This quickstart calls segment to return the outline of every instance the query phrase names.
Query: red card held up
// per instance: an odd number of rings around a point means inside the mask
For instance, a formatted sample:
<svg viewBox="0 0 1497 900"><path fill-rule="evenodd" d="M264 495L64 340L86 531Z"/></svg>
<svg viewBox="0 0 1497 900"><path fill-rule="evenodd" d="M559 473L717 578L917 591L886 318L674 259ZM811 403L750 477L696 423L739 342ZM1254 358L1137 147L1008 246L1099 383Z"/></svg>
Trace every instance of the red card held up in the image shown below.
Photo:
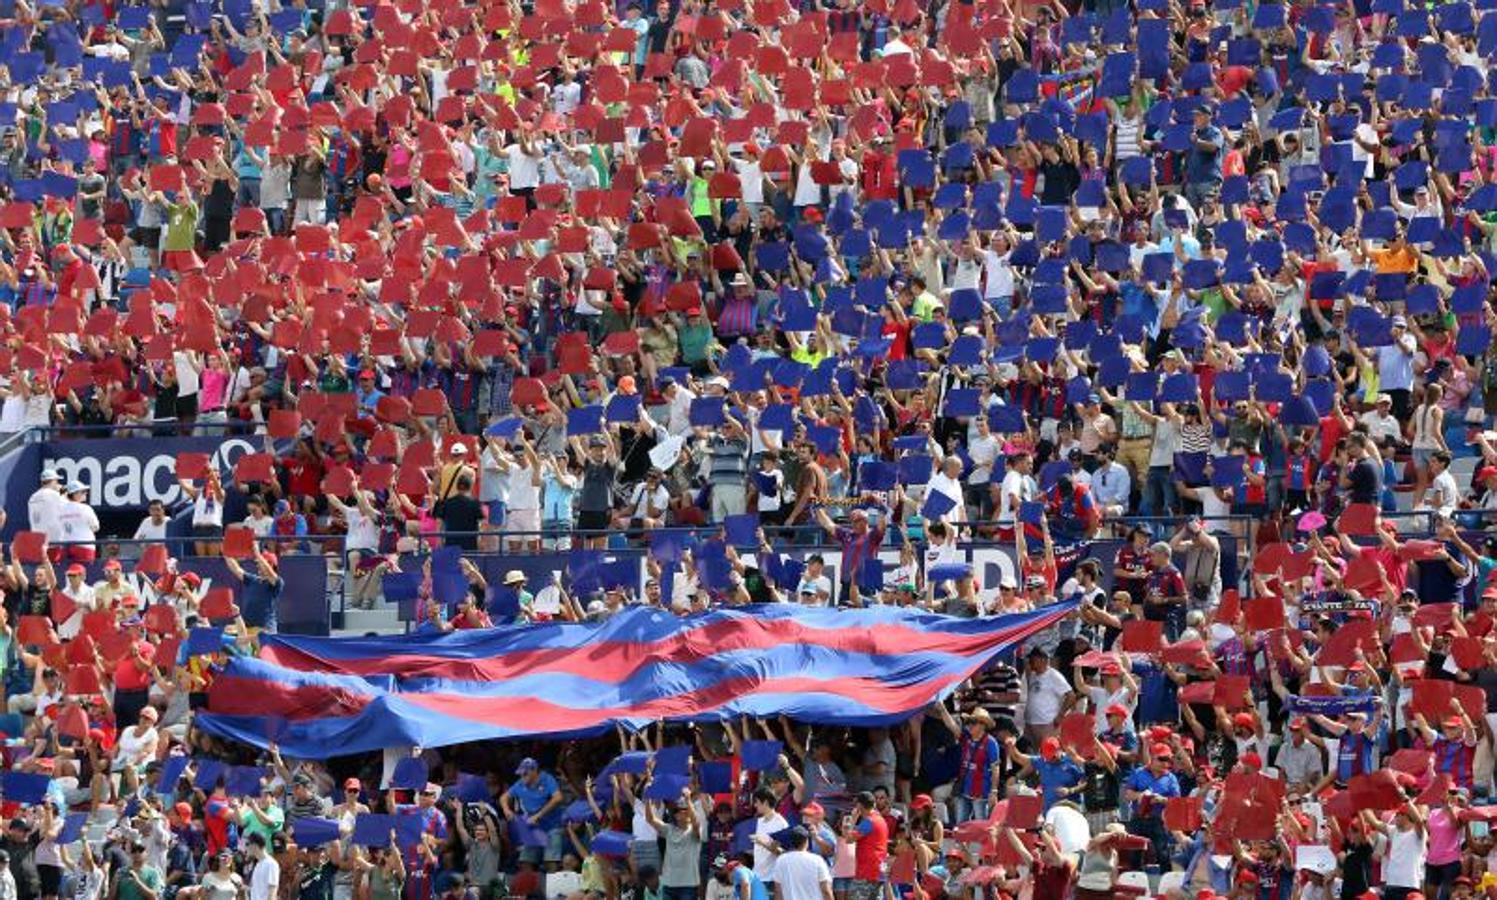
<svg viewBox="0 0 1497 900"><path fill-rule="evenodd" d="M430 488L430 481L419 465L411 465L408 461L400 467L397 473L395 487L397 492L411 496L424 496Z"/></svg>
<svg viewBox="0 0 1497 900"><path fill-rule="evenodd" d="M103 636L99 641L100 654L106 662L115 663L122 659L129 654L130 649L134 642L131 635L119 629Z"/></svg>
<svg viewBox="0 0 1497 900"><path fill-rule="evenodd" d="M1428 786L1414 799L1416 803L1427 806L1432 806L1440 804L1446 799L1446 795L1451 786L1451 781L1448 775L1441 774L1431 780Z"/></svg>
<svg viewBox="0 0 1497 900"><path fill-rule="evenodd" d="M156 603L147 609L143 617L144 624L147 630L157 635L175 634L178 630L178 621L176 611L167 603Z"/></svg>
<svg viewBox="0 0 1497 900"><path fill-rule="evenodd" d="M1163 814L1164 825L1171 831L1177 831L1191 834L1201 827L1203 818L1202 797L1174 797L1167 800Z"/></svg>
<svg viewBox="0 0 1497 900"><path fill-rule="evenodd" d="M254 552L255 532L247 526L231 525L224 529L222 552L225 557L240 559L247 559L252 557Z"/></svg>
<svg viewBox="0 0 1497 900"><path fill-rule="evenodd" d="M108 610L98 610L86 614L81 624L81 632L91 638L96 643L102 640L106 635L114 633L118 630L114 613Z"/></svg>
<svg viewBox="0 0 1497 900"><path fill-rule="evenodd" d="M1158 652L1163 646L1163 622L1144 620L1131 620L1123 623L1123 627L1119 642L1120 647L1124 652L1149 654Z"/></svg>
<svg viewBox="0 0 1497 900"><path fill-rule="evenodd" d="M1161 658L1164 662L1174 665L1194 665L1209 660L1209 655L1206 650L1205 642L1200 640L1193 640L1176 643L1167 647L1161 652Z"/></svg>
<svg viewBox="0 0 1497 900"><path fill-rule="evenodd" d="M1185 704L1212 705L1215 697L1216 685L1214 681L1207 680L1190 683L1178 689L1177 698L1180 703Z"/></svg>
<svg viewBox="0 0 1497 900"><path fill-rule="evenodd" d="M1337 530L1344 535L1357 536L1369 536L1375 534L1379 512L1375 505L1364 503L1354 503L1348 505L1338 518L1337 523Z"/></svg>
<svg viewBox="0 0 1497 900"><path fill-rule="evenodd" d="M391 395L384 395L376 403L376 416L382 421L397 424L404 423L409 420L413 406L407 398Z"/></svg>
<svg viewBox="0 0 1497 900"><path fill-rule="evenodd" d="M1221 600L1213 618L1214 622L1230 625L1235 625L1241 613L1241 599L1238 590L1234 588L1223 589Z"/></svg>
<svg viewBox="0 0 1497 900"><path fill-rule="evenodd" d="M1073 713L1064 717L1060 722L1059 737L1062 745L1078 755L1088 759L1093 755L1094 750L1096 719L1088 713Z"/></svg>
<svg viewBox="0 0 1497 900"><path fill-rule="evenodd" d="M446 398L442 391L435 389L421 389L415 391L411 399L411 409L414 414L422 416L435 416L440 415L446 410Z"/></svg>
<svg viewBox="0 0 1497 900"><path fill-rule="evenodd" d="M1222 675L1217 678L1213 695L1213 705L1220 705L1230 709L1244 708L1250 706L1250 700L1245 696L1250 688L1250 680L1249 676L1231 675Z"/></svg>
<svg viewBox="0 0 1497 900"><path fill-rule="evenodd" d="M85 632L63 645L65 658L68 665L91 665L95 664L97 646L91 635Z"/></svg>
<svg viewBox="0 0 1497 900"><path fill-rule="evenodd" d="M1412 748L1405 748L1397 751L1385 761L1386 767L1414 776L1418 778L1430 771L1430 766L1433 756L1431 751Z"/></svg>
<svg viewBox="0 0 1497 900"><path fill-rule="evenodd" d="M50 612L52 621L60 624L65 622L73 616L77 609L77 603L66 594L55 589L50 596Z"/></svg>
<svg viewBox="0 0 1497 900"><path fill-rule="evenodd" d="M355 476L353 471L345 466L337 466L330 469L324 474L321 484L322 491L326 494L342 498L349 496L355 491Z"/></svg>
<svg viewBox="0 0 1497 900"><path fill-rule="evenodd" d="M1410 706L1414 712L1424 716L1428 723L1437 728L1443 720L1452 713L1453 698L1452 683L1443 680L1421 679L1414 683Z"/></svg>
<svg viewBox="0 0 1497 900"><path fill-rule="evenodd" d="M14 559L25 564L31 564L43 562L47 538L45 533L36 531L23 531L15 534L11 549Z"/></svg>
<svg viewBox="0 0 1497 900"><path fill-rule="evenodd" d="M227 587L213 587L206 592L200 603L200 615L206 619L215 620L232 618L235 614L234 609L233 590Z"/></svg>
<svg viewBox="0 0 1497 900"><path fill-rule="evenodd" d="M1255 573L1263 575L1270 575L1278 572L1286 556L1291 552L1292 548L1287 543L1279 542L1265 544L1259 548L1253 559L1253 569Z"/></svg>
<svg viewBox="0 0 1497 900"><path fill-rule="evenodd" d="M267 431L270 437L277 439L294 439L301 428L301 414L294 410L272 410L267 423Z"/></svg>
<svg viewBox="0 0 1497 900"><path fill-rule="evenodd" d="M1383 589L1383 571L1370 553L1362 553L1350 559L1342 576L1344 588L1354 590L1365 595L1375 595Z"/></svg>
<svg viewBox="0 0 1497 900"><path fill-rule="evenodd" d="M269 482L274 480L274 459L269 453L250 453L240 457L235 464L234 473L235 480L245 483L254 482Z"/></svg>
<svg viewBox="0 0 1497 900"><path fill-rule="evenodd" d="M1017 795L1009 798L1006 813L1002 823L1007 827L1022 831L1035 828L1038 824L1043 813L1044 803L1043 798L1037 795Z"/></svg>
<svg viewBox="0 0 1497 900"><path fill-rule="evenodd" d="M1457 666L1463 670L1470 671L1478 670L1486 665L1482 642L1479 638L1465 636L1452 638L1450 648L1451 655Z"/></svg>
<svg viewBox="0 0 1497 900"><path fill-rule="evenodd" d="M98 670L92 665L78 665L69 669L66 675L66 690L67 694L82 696L101 694L101 687Z"/></svg>
<svg viewBox="0 0 1497 900"><path fill-rule="evenodd" d="M1376 811L1395 809L1401 807L1407 799L1398 784L1396 773L1389 770L1382 770L1366 775L1353 776L1348 786L1353 802L1357 808Z"/></svg>
<svg viewBox="0 0 1497 900"><path fill-rule="evenodd" d="M62 710L57 719L57 728L59 735L81 740L86 739L89 729L89 722L87 714L81 706L69 702Z"/></svg>
<svg viewBox="0 0 1497 900"><path fill-rule="evenodd" d="M1285 613L1282 599L1274 596L1266 596L1247 601L1243 606L1246 624L1251 631L1262 632L1285 627Z"/></svg>
<svg viewBox="0 0 1497 900"><path fill-rule="evenodd" d="M364 490L375 491L385 490L389 488L394 478L395 468L392 463L378 463L370 462L365 464L359 474L359 487Z"/></svg>
<svg viewBox="0 0 1497 900"><path fill-rule="evenodd" d="M1452 616L1458 613L1458 606L1454 603L1435 603L1421 605L1416 611L1413 617L1413 622L1416 626L1434 628L1438 633L1452 629Z"/></svg>
<svg viewBox="0 0 1497 900"><path fill-rule="evenodd" d="M38 646L50 643L52 639L52 628L51 623L46 616L34 615L24 615L19 617L17 628L18 637L21 644L29 646Z"/></svg>
<svg viewBox="0 0 1497 900"><path fill-rule="evenodd" d="M205 478L208 472L210 457L208 453L190 452L181 452L176 455L175 464L175 469L178 479L188 481L195 481Z"/></svg>

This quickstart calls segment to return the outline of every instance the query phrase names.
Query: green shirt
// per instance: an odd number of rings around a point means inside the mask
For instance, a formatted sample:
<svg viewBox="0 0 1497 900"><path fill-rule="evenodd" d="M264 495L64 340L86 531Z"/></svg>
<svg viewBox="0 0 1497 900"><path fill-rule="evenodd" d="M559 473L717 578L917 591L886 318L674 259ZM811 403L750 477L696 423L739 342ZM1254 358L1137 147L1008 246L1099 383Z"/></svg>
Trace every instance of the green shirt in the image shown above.
<svg viewBox="0 0 1497 900"><path fill-rule="evenodd" d="M165 250L175 252L191 251L195 248L196 234L199 212L197 205L191 201L187 200L167 207L167 217Z"/></svg>
<svg viewBox="0 0 1497 900"><path fill-rule="evenodd" d="M242 837L246 838L254 834L260 834L268 848L271 844L272 835L282 830L285 820L285 811L278 805L273 804L269 808L260 810L259 814L252 810L247 813L241 826ZM262 814L265 819L269 820L268 824L261 819Z"/></svg>
<svg viewBox="0 0 1497 900"><path fill-rule="evenodd" d="M682 360L688 364L692 364L705 361L708 356L708 349L713 339L713 332L711 327L706 325L701 326L688 324L680 328L678 332L678 339L680 343Z"/></svg>
<svg viewBox="0 0 1497 900"><path fill-rule="evenodd" d="M915 297L912 308L913 317L922 322L929 322L933 320L933 311L940 303L939 298L929 291L925 291Z"/></svg>
<svg viewBox="0 0 1497 900"><path fill-rule="evenodd" d="M141 889L135 878L131 878L131 872L135 873L140 883L153 893L159 893L163 885L163 878L161 872L155 867L148 864L138 870L127 869L119 874L118 881L117 900L145 900L147 895Z"/></svg>

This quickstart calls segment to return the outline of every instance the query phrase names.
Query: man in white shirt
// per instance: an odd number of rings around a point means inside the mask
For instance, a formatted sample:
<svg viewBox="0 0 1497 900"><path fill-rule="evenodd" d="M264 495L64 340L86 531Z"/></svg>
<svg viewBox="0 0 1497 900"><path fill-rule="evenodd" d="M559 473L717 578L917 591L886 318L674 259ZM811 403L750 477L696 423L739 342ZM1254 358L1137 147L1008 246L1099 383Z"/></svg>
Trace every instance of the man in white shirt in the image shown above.
<svg viewBox="0 0 1497 900"><path fill-rule="evenodd" d="M691 431L690 416L690 408L697 395L672 379L668 377L661 382L660 394L666 401L668 410L666 428L667 432L673 436L686 434Z"/></svg>
<svg viewBox="0 0 1497 900"><path fill-rule="evenodd" d="M64 503L60 506L56 519L58 534L54 539L70 544L69 551L76 554L81 552L88 559L95 550L94 539L101 525L97 515L87 502L88 487L81 482L75 480L67 486Z"/></svg>
<svg viewBox="0 0 1497 900"><path fill-rule="evenodd" d="M1091 476L1091 490L1101 512L1102 518L1114 518L1125 514L1128 510L1131 487L1131 477L1127 467L1116 461L1114 451L1109 447L1104 447L1099 450L1099 457L1102 463Z"/></svg>
<svg viewBox="0 0 1497 900"><path fill-rule="evenodd" d="M1051 666L1049 654L1042 648L1036 647L1029 652L1026 685L1025 722L1031 741L1037 746L1044 738L1052 736L1056 730L1056 723L1069 704L1072 693L1072 685L1063 675Z"/></svg>
<svg viewBox="0 0 1497 900"><path fill-rule="evenodd" d="M260 833L251 833L245 840L250 858L255 862L250 879L249 900L277 900L280 880L280 866L273 856L267 852L265 838Z"/></svg>
<svg viewBox="0 0 1497 900"><path fill-rule="evenodd" d="M948 523L958 523L967 521L964 493L960 478L963 466L962 459L954 454L943 459L940 470L933 474L927 487L927 491L941 493L950 499L954 505L950 512L940 518Z"/></svg>
<svg viewBox="0 0 1497 900"><path fill-rule="evenodd" d="M998 522L1000 526L1013 528L1021 503L1035 500L1038 495L1038 487L1031 473L1033 464L1032 457L1027 453L1021 452L1010 457L1000 488Z"/></svg>
<svg viewBox="0 0 1497 900"><path fill-rule="evenodd" d="M541 177L540 166L542 155L529 128L522 125L518 142L505 148L504 152L508 161L509 173L509 189L513 194L527 195L539 186Z"/></svg>
<svg viewBox="0 0 1497 900"><path fill-rule="evenodd" d="M77 636L81 628L83 616L97 608L94 587L85 581L86 569L81 563L73 563L66 569L65 582L58 591L74 602L76 609L69 617L58 625L58 635L65 640L69 640Z"/></svg>
<svg viewBox="0 0 1497 900"><path fill-rule="evenodd" d="M781 854L775 862L773 872L774 900L832 900L832 876L826 861L820 856L808 851L809 835L803 827L797 827L791 830L789 838L790 850Z"/></svg>
<svg viewBox="0 0 1497 900"><path fill-rule="evenodd" d="M168 520L166 516L164 504L160 501L153 501L149 504L148 515L138 526L133 536L134 541L164 541L167 535Z"/></svg>
<svg viewBox="0 0 1497 900"><path fill-rule="evenodd" d="M776 811L777 798L771 789L762 786L753 794L756 818L753 836L754 871L767 886L774 883L776 858L775 843L772 836L788 828L788 821Z"/></svg>
<svg viewBox="0 0 1497 900"><path fill-rule="evenodd" d="M60 515L66 500L60 491L61 482L57 472L48 468L41 473L41 486L28 498L28 514L29 530L47 534L50 539L54 539L59 527Z"/></svg>
<svg viewBox="0 0 1497 900"><path fill-rule="evenodd" d="M913 48L902 40L902 32L898 27L890 25L887 30L885 43L881 49L881 58L889 58L897 55L913 53Z"/></svg>
<svg viewBox="0 0 1497 900"><path fill-rule="evenodd" d="M1375 409L1364 413L1358 420L1367 426L1369 436L1380 444L1384 438L1390 438L1399 444L1403 443L1403 433L1400 421L1392 412L1393 402L1390 394L1382 393L1377 396Z"/></svg>

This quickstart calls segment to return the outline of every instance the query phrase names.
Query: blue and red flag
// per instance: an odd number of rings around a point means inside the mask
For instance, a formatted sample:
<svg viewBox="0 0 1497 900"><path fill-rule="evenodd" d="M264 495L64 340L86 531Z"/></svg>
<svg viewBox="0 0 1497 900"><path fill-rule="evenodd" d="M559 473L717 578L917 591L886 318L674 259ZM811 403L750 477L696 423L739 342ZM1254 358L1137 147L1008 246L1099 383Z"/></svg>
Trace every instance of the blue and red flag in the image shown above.
<svg viewBox="0 0 1497 900"><path fill-rule="evenodd" d="M495 738L582 736L659 721L701 721L782 714L816 724L870 726L898 722L943 697L1000 654L1069 613L1076 604L1063 602L1029 613L964 620L889 607L848 610L816 609L785 604L716 611L683 618L658 610L636 607L599 624L557 624L359 639L264 635L260 659L233 659L213 683L208 707L196 721L210 733L262 746L274 741L292 757L317 758L403 746L435 747Z"/></svg>

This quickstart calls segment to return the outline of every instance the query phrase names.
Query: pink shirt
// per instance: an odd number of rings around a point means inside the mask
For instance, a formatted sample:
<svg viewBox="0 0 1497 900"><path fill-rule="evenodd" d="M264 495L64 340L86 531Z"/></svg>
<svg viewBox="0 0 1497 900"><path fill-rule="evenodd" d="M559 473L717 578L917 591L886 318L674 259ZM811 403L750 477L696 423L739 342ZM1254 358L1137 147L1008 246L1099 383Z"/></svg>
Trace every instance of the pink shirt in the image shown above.
<svg viewBox="0 0 1497 900"><path fill-rule="evenodd" d="M1429 814L1427 825L1429 842L1428 846L1427 859L1428 865L1443 865L1459 861L1461 857L1461 845L1462 827L1459 821L1445 808L1437 808Z"/></svg>
<svg viewBox="0 0 1497 900"><path fill-rule="evenodd" d="M224 405L225 394L229 379L228 373L222 370L210 368L205 368L200 376L200 387L199 392L202 411L212 411L222 409Z"/></svg>
<svg viewBox="0 0 1497 900"><path fill-rule="evenodd" d="M410 150L403 145L397 144L390 151L387 158L385 174L387 182L392 188L403 188L411 186L412 180L410 172L413 155Z"/></svg>

